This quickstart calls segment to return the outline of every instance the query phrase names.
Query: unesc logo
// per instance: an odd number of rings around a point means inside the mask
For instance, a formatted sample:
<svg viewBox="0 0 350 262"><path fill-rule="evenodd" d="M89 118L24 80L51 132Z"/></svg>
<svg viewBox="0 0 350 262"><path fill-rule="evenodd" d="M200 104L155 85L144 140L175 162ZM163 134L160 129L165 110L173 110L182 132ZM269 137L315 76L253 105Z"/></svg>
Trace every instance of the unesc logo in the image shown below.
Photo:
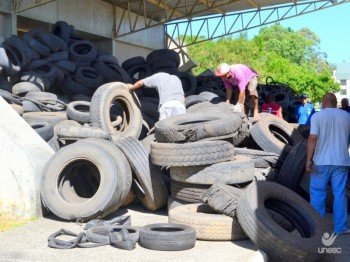
<svg viewBox="0 0 350 262"><path fill-rule="evenodd" d="M322 247L318 248L318 253L325 254L323 253L332 254L339 254L341 253L341 249L339 246L338 248L334 247L330 247L334 242L338 235L335 235L333 232L332 235L328 235L330 234L326 232L323 234L322 241L322 242L325 247Z"/></svg>

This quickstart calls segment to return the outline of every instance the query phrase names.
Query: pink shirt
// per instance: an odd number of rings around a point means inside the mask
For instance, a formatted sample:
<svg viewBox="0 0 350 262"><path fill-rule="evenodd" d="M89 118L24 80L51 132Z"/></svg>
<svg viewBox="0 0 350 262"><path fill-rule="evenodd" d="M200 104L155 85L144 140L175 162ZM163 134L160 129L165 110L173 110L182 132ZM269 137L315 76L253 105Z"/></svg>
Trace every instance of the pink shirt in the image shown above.
<svg viewBox="0 0 350 262"><path fill-rule="evenodd" d="M232 88L237 85L240 91L244 91L253 76L257 76L257 74L254 70L247 66L242 64L233 64L235 65L231 65L231 78L224 81L225 86L226 90L228 88Z"/></svg>

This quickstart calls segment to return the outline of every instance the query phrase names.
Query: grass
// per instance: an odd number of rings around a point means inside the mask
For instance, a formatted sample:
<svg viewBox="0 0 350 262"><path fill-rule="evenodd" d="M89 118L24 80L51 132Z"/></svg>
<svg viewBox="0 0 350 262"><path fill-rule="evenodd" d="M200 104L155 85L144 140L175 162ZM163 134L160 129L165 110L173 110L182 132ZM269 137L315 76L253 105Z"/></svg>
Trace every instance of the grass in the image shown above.
<svg viewBox="0 0 350 262"><path fill-rule="evenodd" d="M28 219L15 219L2 216L0 216L0 233L11 229L17 227L21 226L25 224L34 220L34 218Z"/></svg>

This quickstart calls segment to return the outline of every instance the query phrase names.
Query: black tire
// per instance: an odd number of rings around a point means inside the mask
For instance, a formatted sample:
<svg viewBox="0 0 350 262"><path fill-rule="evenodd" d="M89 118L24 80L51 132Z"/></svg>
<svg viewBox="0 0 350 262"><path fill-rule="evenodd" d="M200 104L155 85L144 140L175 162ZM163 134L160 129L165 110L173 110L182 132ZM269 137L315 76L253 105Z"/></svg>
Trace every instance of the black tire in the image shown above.
<svg viewBox="0 0 350 262"><path fill-rule="evenodd" d="M40 77L45 78L49 80L51 85L53 85L56 79L56 76L57 72L56 68L53 64L49 63L49 64L44 65L28 72L25 73L27 73L35 75Z"/></svg>
<svg viewBox="0 0 350 262"><path fill-rule="evenodd" d="M30 123L41 122L46 122L50 123L54 126L60 122L67 120L66 112L27 112L29 113L24 113L22 116L25 121L30 124Z"/></svg>
<svg viewBox="0 0 350 262"><path fill-rule="evenodd" d="M103 77L95 70L91 67L85 66L79 66L76 70L75 74L75 78L78 83L89 88L96 88L100 86L103 82Z"/></svg>
<svg viewBox="0 0 350 262"><path fill-rule="evenodd" d="M190 95L185 98L185 104L186 108L190 108L189 107L194 105L200 103L207 101L208 100L204 99L198 95Z"/></svg>
<svg viewBox="0 0 350 262"><path fill-rule="evenodd" d="M263 150L278 153L276 154L288 153L291 151L292 147L298 144L303 139L299 132L292 127L289 123L280 118L268 113L260 113L260 120L253 125L251 129L251 134L254 140Z"/></svg>
<svg viewBox="0 0 350 262"><path fill-rule="evenodd" d="M52 124L51 124L47 122L33 122L35 123L30 123L30 125L38 134L41 138L47 142L48 141L53 137L54 133Z"/></svg>
<svg viewBox="0 0 350 262"><path fill-rule="evenodd" d="M152 102L142 100L140 101L141 105L141 109L142 113L147 115L151 118L156 121L158 121L159 117L158 106L159 105Z"/></svg>
<svg viewBox="0 0 350 262"><path fill-rule="evenodd" d="M108 54L99 54L96 59L96 62L102 62L106 63L111 64L119 65L119 62L117 58L112 55Z"/></svg>
<svg viewBox="0 0 350 262"><path fill-rule="evenodd" d="M51 62L55 63L60 61L64 61L68 60L68 51L59 51L61 52L56 52L49 55L48 58Z"/></svg>
<svg viewBox="0 0 350 262"><path fill-rule="evenodd" d="M97 50L93 44L89 41L81 40L83 41L78 41L72 44L69 48L69 56L72 61L80 63L89 63L95 59L97 55Z"/></svg>
<svg viewBox="0 0 350 262"><path fill-rule="evenodd" d="M150 64L149 65L152 72L154 72L160 69L165 68L178 68L176 63L175 61L164 58L160 58L156 60L155 60Z"/></svg>
<svg viewBox="0 0 350 262"><path fill-rule="evenodd" d="M141 56L135 56L137 57L133 57L128 59L124 61L121 65L122 68L127 71L129 69L134 66L142 64L145 64L146 62L145 58Z"/></svg>
<svg viewBox="0 0 350 262"><path fill-rule="evenodd" d="M11 37L5 40L2 45L5 49L9 49L9 51L13 51L13 55L17 57L18 61L20 61L20 66L22 70L24 68L31 62L32 58L31 51L29 47L22 39L17 36L11 36Z"/></svg>
<svg viewBox="0 0 350 262"><path fill-rule="evenodd" d="M79 101L75 101L70 103L69 103L66 110L68 119L74 120L80 123L89 123L91 122L90 109L90 102Z"/></svg>
<svg viewBox="0 0 350 262"><path fill-rule="evenodd" d="M22 102L18 99L20 98L16 96L7 91L3 90L0 89L0 96L9 103L13 103L18 105L22 105Z"/></svg>
<svg viewBox="0 0 350 262"><path fill-rule="evenodd" d="M180 57L178 53L176 51L167 49L158 49L160 50L155 50L148 54L146 58L146 60L148 64L152 64L152 63L160 58L171 60L175 62L176 67L179 67L180 63Z"/></svg>
<svg viewBox="0 0 350 262"><path fill-rule="evenodd" d="M34 73L35 72L30 71L22 74L20 78L20 81L30 82L36 85L43 91L47 90L50 88L51 84L50 80L46 79L46 78Z"/></svg>
<svg viewBox="0 0 350 262"><path fill-rule="evenodd" d="M272 259L282 260L305 261L316 261L320 259L320 254L317 253L318 247L322 246L321 241L324 227L320 218L316 212L307 202L294 192L282 186L272 182L267 182L256 182L249 185L238 202L237 211L238 219L243 229L248 236L258 248L270 255ZM277 208L284 207L283 215L287 216L298 230L300 234L292 234L286 231L277 224L266 210L276 207L275 212L281 213Z"/></svg>
<svg viewBox="0 0 350 262"><path fill-rule="evenodd" d="M186 202L187 203L202 203L202 195L209 189L211 185L201 185L188 183L184 183L173 180L171 180L170 184L170 188L171 196L175 199Z"/></svg>
<svg viewBox="0 0 350 262"><path fill-rule="evenodd" d="M130 93L125 84L118 82L106 84L98 88L92 97L90 110L91 116L91 121L93 126L96 127L101 128L116 138L120 135L135 137L139 137L142 127L142 119L139 102L136 96ZM123 119L124 127L118 130L114 128L112 124L110 114L111 106L112 102L119 100L122 103L124 112L125 110L130 118Z"/></svg>
<svg viewBox="0 0 350 262"><path fill-rule="evenodd" d="M216 137L229 135L238 130L242 122L241 118L239 114L222 115L222 114L193 113L192 113L187 113L189 114L180 115L165 119L156 123L155 126L155 133L157 142L170 143L189 142L193 142L207 138L211 138Z"/></svg>
<svg viewBox="0 0 350 262"><path fill-rule="evenodd" d="M197 86L196 79L193 75L187 72L180 72L175 75L181 80L183 89L185 94L185 96L187 96L195 94Z"/></svg>
<svg viewBox="0 0 350 262"><path fill-rule="evenodd" d="M21 96L24 95L29 92L36 91L43 91L43 90L40 85L36 84L32 82L20 82L16 84L12 87L12 94Z"/></svg>
<svg viewBox="0 0 350 262"><path fill-rule="evenodd" d="M24 113L31 112L41 112L41 110L40 106L37 106L39 105L31 101L27 100L23 100L22 103Z"/></svg>
<svg viewBox="0 0 350 262"><path fill-rule="evenodd" d="M169 251L177 251L190 249L195 246L196 238L196 234L195 229L191 227L186 225L178 224L171 224L164 223L160 224L151 224L140 228L140 235L139 244L143 247L154 250Z"/></svg>
<svg viewBox="0 0 350 262"><path fill-rule="evenodd" d="M143 79L151 75L151 72L149 67L148 64L139 64L141 65L136 65L132 67L131 67L127 70L126 71L132 79L132 80L136 82L138 80ZM137 77L134 75L138 74L138 76Z"/></svg>
<svg viewBox="0 0 350 262"><path fill-rule="evenodd" d="M108 215L108 211L119 201L122 187L120 176L122 175L119 171L111 155L100 147L85 143L79 142L65 147L58 151L49 161L45 167L41 187L41 195L44 205L48 207L54 214L63 219L75 221L78 219L82 221L86 221L98 216L101 217ZM89 172L82 172L82 168L87 168Z"/></svg>
<svg viewBox="0 0 350 262"><path fill-rule="evenodd" d="M61 40L67 44L68 44L71 34L71 29L69 24L64 21L57 21L53 26L51 32L53 34L60 38Z"/></svg>
<svg viewBox="0 0 350 262"><path fill-rule="evenodd" d="M218 184L214 184L202 195L202 199L203 203L206 203L212 208L219 213L224 214L231 217L236 217L236 210L238 201L242 194L244 190L238 188L226 185Z"/></svg>
<svg viewBox="0 0 350 262"><path fill-rule="evenodd" d="M46 65L52 61L48 58L43 58L45 59L40 59L32 60L30 64L26 66L25 70L27 71L36 69Z"/></svg>
<svg viewBox="0 0 350 262"><path fill-rule="evenodd" d="M283 162L282 166L279 172L277 177L276 182L294 191L298 189L299 182L301 178L304 173L305 169L307 153L307 145L305 142L301 142L294 147L292 149Z"/></svg>
<svg viewBox="0 0 350 262"><path fill-rule="evenodd" d="M54 64L58 67L58 68L62 70L63 69L67 71L72 74L76 71L77 65L69 61L61 60L63 61L59 61Z"/></svg>
<svg viewBox="0 0 350 262"><path fill-rule="evenodd" d="M27 44L27 45L41 56L47 56L49 55L51 51L45 44L41 43L35 35L35 32L34 34L32 33L36 31L32 31L34 30L28 32L23 35L23 39Z"/></svg>
<svg viewBox="0 0 350 262"><path fill-rule="evenodd" d="M279 213L271 209L268 209L267 211L274 221L279 225L285 230L288 232L292 232L295 228L295 226L288 220L282 215Z"/></svg>
<svg viewBox="0 0 350 262"><path fill-rule="evenodd" d="M151 154L152 162L157 165L162 166L188 166L207 165L227 161L233 160L234 154L234 147L229 142L223 141L200 141L198 142L188 143L184 144L164 143L151 143Z"/></svg>
<svg viewBox="0 0 350 262"><path fill-rule="evenodd" d="M78 83L70 77L66 77L68 78L65 78L63 87L62 88L63 92L67 94L68 95L72 96L77 94L81 94L87 96L91 96L91 95L93 92L93 90L82 85Z"/></svg>
<svg viewBox="0 0 350 262"><path fill-rule="evenodd" d="M211 165L198 166L178 167L170 167L170 175L172 179L176 181L185 183L202 184L209 185L218 183L219 184L229 184L229 185L249 182L254 180L254 164L251 158L244 156L236 155L232 161L224 162Z"/></svg>
<svg viewBox="0 0 350 262"><path fill-rule="evenodd" d="M167 198L167 191L165 187L161 171L157 167L153 166L149 159L149 153L142 143L135 138L130 137L118 140L117 145L125 155L129 162L133 171L134 178L138 183L141 187L144 192L144 195L137 191L136 192L137 197L144 206L150 210L156 210L162 207L166 204Z"/></svg>
<svg viewBox="0 0 350 262"><path fill-rule="evenodd" d="M172 75L176 75L180 72L178 68L160 68L156 70L152 73L155 74L161 72L167 73Z"/></svg>
<svg viewBox="0 0 350 262"><path fill-rule="evenodd" d="M21 71L20 62L16 55L14 53L10 48L5 48L1 46L0 47L0 65L5 73L10 76L16 75L17 74Z"/></svg>
<svg viewBox="0 0 350 262"><path fill-rule="evenodd" d="M130 83L131 79L128 73L122 68L119 65L109 64L102 62L97 62L93 64L93 68L98 72L109 82L115 82L117 81L126 83Z"/></svg>

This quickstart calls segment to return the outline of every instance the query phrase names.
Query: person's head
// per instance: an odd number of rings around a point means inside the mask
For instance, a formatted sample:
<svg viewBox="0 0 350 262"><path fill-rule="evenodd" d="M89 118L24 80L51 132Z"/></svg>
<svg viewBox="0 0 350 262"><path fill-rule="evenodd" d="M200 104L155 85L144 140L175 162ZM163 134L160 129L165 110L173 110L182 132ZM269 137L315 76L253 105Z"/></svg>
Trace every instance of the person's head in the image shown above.
<svg viewBox="0 0 350 262"><path fill-rule="evenodd" d="M336 96L332 93L327 93L323 96L322 103L322 107L325 108L336 108L337 106L337 100Z"/></svg>
<svg viewBox="0 0 350 262"><path fill-rule="evenodd" d="M345 98L344 97L341 101L341 107L344 108L350 107L349 106L349 99Z"/></svg>
<svg viewBox="0 0 350 262"><path fill-rule="evenodd" d="M301 93L300 99L302 104L305 105L308 101L308 95L304 93L302 95Z"/></svg>
<svg viewBox="0 0 350 262"><path fill-rule="evenodd" d="M225 63L223 63L219 65L216 69L214 73L217 77L221 77L222 80L225 80L230 78L231 76L231 72L230 74L231 69L229 65Z"/></svg>
<svg viewBox="0 0 350 262"><path fill-rule="evenodd" d="M268 98L268 102L271 103L275 103L275 96L273 95L269 95Z"/></svg>

